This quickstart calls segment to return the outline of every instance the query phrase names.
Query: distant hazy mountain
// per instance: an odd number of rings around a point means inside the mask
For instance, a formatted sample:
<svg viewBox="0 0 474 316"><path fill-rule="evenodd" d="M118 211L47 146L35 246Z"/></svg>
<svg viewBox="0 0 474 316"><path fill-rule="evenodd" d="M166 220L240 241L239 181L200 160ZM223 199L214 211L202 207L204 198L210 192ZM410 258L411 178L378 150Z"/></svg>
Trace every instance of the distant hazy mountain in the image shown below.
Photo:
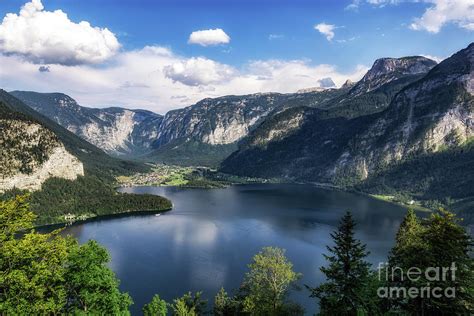
<svg viewBox="0 0 474 316"><path fill-rule="evenodd" d="M332 79L333 78L326 77L328 78L323 78L319 80L319 83L320 87L325 88L336 88L336 86Z"/></svg>

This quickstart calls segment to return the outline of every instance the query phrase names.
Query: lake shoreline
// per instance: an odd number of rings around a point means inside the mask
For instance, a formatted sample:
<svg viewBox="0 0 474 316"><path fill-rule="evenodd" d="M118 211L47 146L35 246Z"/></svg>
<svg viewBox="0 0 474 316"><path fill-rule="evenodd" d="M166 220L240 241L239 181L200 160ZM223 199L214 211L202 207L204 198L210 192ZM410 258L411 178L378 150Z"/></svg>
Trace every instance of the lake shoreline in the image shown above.
<svg viewBox="0 0 474 316"><path fill-rule="evenodd" d="M162 187L197 190L206 190L225 189L232 186L243 186L257 184L263 185L280 184L310 186L332 191L337 191L357 194L398 206L406 208L413 208L417 211L426 212L432 212L428 209L417 205L416 206L408 205L387 199L381 198L373 194L339 186L328 183L291 181L280 179L277 181L272 181L268 180L259 182L245 183L229 183L223 186L217 186L211 187L207 186L169 185L131 185L117 186L116 189L119 193L120 189L130 188L151 187ZM171 200L172 207L162 210L140 210L115 213L91 216L83 219L79 219L71 221L66 221L66 220L55 223L41 224L34 227L37 228L43 229L44 228L56 227L60 228L82 223L90 222L104 219L121 217L125 217L133 215L148 215L166 213L173 210L173 202Z"/></svg>
<svg viewBox="0 0 474 316"><path fill-rule="evenodd" d="M67 221L55 223L34 226L34 229L47 230L55 228L59 229L80 224L109 219L122 218L137 215L151 215L162 214L167 213L173 210L173 205L171 208L160 210L142 210L123 212L107 214L91 216L86 218L68 222Z"/></svg>

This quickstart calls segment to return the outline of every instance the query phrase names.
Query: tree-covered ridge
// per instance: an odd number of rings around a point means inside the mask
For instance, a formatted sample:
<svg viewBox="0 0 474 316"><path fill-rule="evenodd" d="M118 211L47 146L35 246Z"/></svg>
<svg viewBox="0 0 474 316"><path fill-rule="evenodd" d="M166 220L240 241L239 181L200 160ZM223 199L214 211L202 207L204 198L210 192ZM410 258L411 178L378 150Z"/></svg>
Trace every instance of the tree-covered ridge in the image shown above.
<svg viewBox="0 0 474 316"><path fill-rule="evenodd" d="M52 149L61 145L56 135L36 122L29 120L24 116L19 113L11 112L1 101L0 103L0 138L0 145L1 149L0 160L0 176L7 177L19 173L29 174L38 166L48 159Z"/></svg>
<svg viewBox="0 0 474 316"><path fill-rule="evenodd" d="M37 215L35 225L53 224L86 219L93 217L134 212L156 212L167 211L172 208L172 203L167 199L160 196L145 194L136 195L138 194L118 193L110 180L95 176L81 176L75 181L56 178L51 178L42 185L42 190L33 192L29 196L28 200L31 206L31 210ZM11 190L0 196L1 199L7 199L24 192L16 190Z"/></svg>

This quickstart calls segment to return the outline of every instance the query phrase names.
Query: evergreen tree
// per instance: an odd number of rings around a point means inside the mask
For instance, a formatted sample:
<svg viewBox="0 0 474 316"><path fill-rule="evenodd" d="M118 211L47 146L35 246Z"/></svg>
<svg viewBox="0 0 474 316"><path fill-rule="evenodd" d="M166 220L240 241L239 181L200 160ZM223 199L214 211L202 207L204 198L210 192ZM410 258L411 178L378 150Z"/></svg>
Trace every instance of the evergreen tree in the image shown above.
<svg viewBox="0 0 474 316"><path fill-rule="evenodd" d="M142 309L144 316L166 316L168 311L166 301L162 300L158 294L154 295L150 303L144 305Z"/></svg>
<svg viewBox="0 0 474 316"><path fill-rule="evenodd" d="M386 284L387 288L397 288L408 289L413 287L420 288L423 286L423 279L417 280L415 278L408 278L406 274L411 267L420 268L430 265L427 257L423 255L426 251L427 245L422 236L425 229L416 215L414 209L409 209L402 222L397 233L395 245L389 255L389 263L385 271L381 271L380 275L385 277ZM400 310L416 314L422 314L423 310L422 301L420 298L407 296L391 297L387 298L387 306L393 310Z"/></svg>
<svg viewBox="0 0 474 316"><path fill-rule="evenodd" d="M426 229L422 233L422 238L427 244L427 250L424 255L429 263L429 265L426 269L433 267L441 270L444 268L452 268L447 273L441 272L435 280L426 280L432 288L439 287L444 294L439 297L432 295L425 301L426 308L425 311L427 315L441 315L474 314L474 259L470 257L473 247L473 240L463 227L459 225L459 221L453 213L440 209L439 212L432 214L426 224Z"/></svg>
<svg viewBox="0 0 474 316"><path fill-rule="evenodd" d="M415 288L421 292L413 297L406 295L399 297L390 297L392 310L417 315L466 315L474 312L474 268L473 259L469 256L472 249L472 240L463 227L459 225L459 221L454 214L440 209L421 224L413 211L409 211L401 225L397 234L396 243L390 254L389 263L389 286L406 289ZM408 277L407 273L410 269L420 271L415 277ZM421 294L422 288L430 288L429 294ZM435 294L430 290L439 288Z"/></svg>
<svg viewBox="0 0 474 316"><path fill-rule="evenodd" d="M311 292L311 296L320 299L320 315L355 315L359 312L369 312L370 304L369 305L370 297L375 297L375 293L365 294L371 280L370 277L370 264L363 259L369 254L366 250L366 246L358 240L354 238L354 231L355 223L350 212L347 212L343 217L337 231L331 234L335 244L333 247L327 246L330 255L324 255L329 264L327 267L321 267L321 271L325 274L327 281L316 288L309 288ZM372 310L371 314L375 314Z"/></svg>

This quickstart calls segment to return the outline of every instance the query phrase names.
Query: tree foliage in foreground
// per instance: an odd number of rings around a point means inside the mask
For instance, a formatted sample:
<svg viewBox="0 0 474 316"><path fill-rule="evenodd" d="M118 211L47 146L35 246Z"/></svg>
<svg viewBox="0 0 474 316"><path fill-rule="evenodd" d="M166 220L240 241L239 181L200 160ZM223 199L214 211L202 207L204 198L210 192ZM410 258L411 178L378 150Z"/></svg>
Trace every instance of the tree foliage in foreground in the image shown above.
<svg viewBox="0 0 474 316"><path fill-rule="evenodd" d="M300 275L293 271L293 265L285 256L285 251L279 248L271 247L264 247L260 252L253 257L252 262L249 266L250 271L246 274L243 286L247 294L244 300L244 311L254 315L277 315L284 306L290 288L298 279Z"/></svg>
<svg viewBox="0 0 474 316"><path fill-rule="evenodd" d="M150 303L144 305L142 309L144 316L166 316L168 313L168 307L166 301L162 300L159 295L154 295Z"/></svg>
<svg viewBox="0 0 474 316"><path fill-rule="evenodd" d="M425 220L418 219L414 211L410 209L400 226L396 238L396 243L390 253L388 265L375 273L364 259L367 253L363 244L354 238L354 221L349 213L344 216L337 232L332 235L335 245L327 248L332 255L325 256L330 265L320 269L326 275L327 281L316 288L309 288L312 292L311 296L319 299L320 307L320 315L469 315L474 313L474 261L471 256L473 243L472 239L463 227L459 225L459 221L454 214L443 210L434 213ZM425 294L427 289L439 288L436 293L430 290L430 294ZM421 271L408 277L409 271ZM456 268L455 272L447 268L453 267L453 262ZM454 297L447 294L455 292ZM420 293L425 289L424 295ZM396 289L393 293L390 289Z"/></svg>
<svg viewBox="0 0 474 316"><path fill-rule="evenodd" d="M0 314L10 315L71 314L106 314L125 315L129 314L128 309L132 302L131 298L125 293L121 293L118 288L119 283L114 274L107 266L109 256L106 250L93 241L80 246L74 238L60 236L60 229L47 234L39 234L32 229L35 216L29 209L25 196L18 196L11 200L0 202Z"/></svg>
<svg viewBox="0 0 474 316"><path fill-rule="evenodd" d="M337 231L330 235L334 241L334 246L327 248L330 254L324 256L329 263L327 267L321 267L321 271L326 275L326 282L314 288L309 288L311 292L311 296L320 299L320 315L354 315L358 312L368 312L371 308L371 296L375 297L375 293L367 293L367 290L372 288L371 285L373 277L370 272L370 264L364 260L368 253L366 250L366 245L355 239L354 234L355 223L350 212L347 212L343 217Z"/></svg>
<svg viewBox="0 0 474 316"><path fill-rule="evenodd" d="M197 292L194 296L190 291L181 297L174 300L174 304L171 305L172 311L174 316L193 316L204 315L206 312L207 301L202 299L202 292Z"/></svg>
<svg viewBox="0 0 474 316"><path fill-rule="evenodd" d="M441 209L424 221L420 221L413 211L409 211L401 225L396 240L396 244L391 252L389 260L389 271L398 271L389 280L389 286L424 288L422 287L439 288L442 294L439 298L434 295L413 298L403 297L389 300L393 309L400 310L412 314L441 315L466 315L474 313L474 259L470 256L473 249L473 243L472 239L463 227L459 225L459 219L452 213ZM433 270L428 276L423 272L419 278L409 278L405 275L401 275L399 271L408 271L412 266L424 271ZM436 270L443 271L442 269L453 267L454 263L455 271L450 269L436 275Z"/></svg>
<svg viewBox="0 0 474 316"><path fill-rule="evenodd" d="M249 271L246 275L241 288L235 296L229 296L223 287L214 298L214 306L211 314L218 316L250 315L254 316L287 315L297 316L305 314L303 308L297 304L289 301L288 296L289 292L301 275L293 271L293 265L285 256L285 250L274 247L264 247L260 252L253 257L251 264L249 264ZM201 297L201 292L197 292L194 297L190 291L182 297L174 300L173 304L170 305L174 316L196 316L207 315L206 302ZM162 315L156 313L152 315Z"/></svg>

